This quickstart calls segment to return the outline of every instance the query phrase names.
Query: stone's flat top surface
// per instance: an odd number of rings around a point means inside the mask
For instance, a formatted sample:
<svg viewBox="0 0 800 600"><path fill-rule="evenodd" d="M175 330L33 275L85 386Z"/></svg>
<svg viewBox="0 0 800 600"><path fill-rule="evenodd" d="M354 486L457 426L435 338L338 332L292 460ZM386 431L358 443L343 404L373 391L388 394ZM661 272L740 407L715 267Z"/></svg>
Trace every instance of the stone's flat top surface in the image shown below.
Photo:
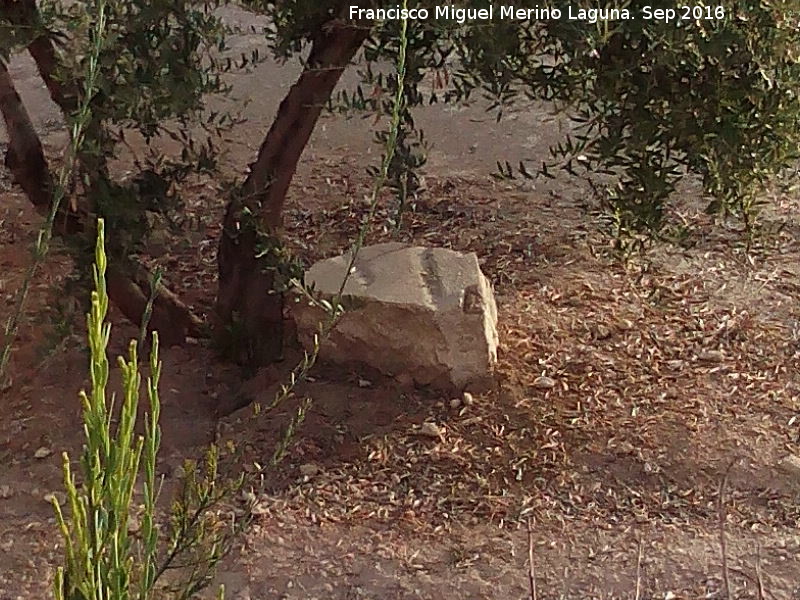
<svg viewBox="0 0 800 600"><path fill-rule="evenodd" d="M477 256L473 253L464 253L442 248L429 248L410 246L396 241L361 248L360 252L344 291L345 295L368 297L387 303L420 305L439 310L460 306L464 289L478 283L479 269ZM350 259L350 253L318 262L305 273L305 284L313 284L318 292L331 295L337 293Z"/></svg>

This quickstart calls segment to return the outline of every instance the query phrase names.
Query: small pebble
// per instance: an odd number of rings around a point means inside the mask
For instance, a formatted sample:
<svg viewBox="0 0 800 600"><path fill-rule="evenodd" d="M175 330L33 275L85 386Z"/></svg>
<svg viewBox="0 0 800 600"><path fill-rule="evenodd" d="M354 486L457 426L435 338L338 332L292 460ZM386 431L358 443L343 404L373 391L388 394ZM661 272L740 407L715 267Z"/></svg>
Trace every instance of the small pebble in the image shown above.
<svg viewBox="0 0 800 600"><path fill-rule="evenodd" d="M141 523L138 517L134 515L130 515L128 522L128 534L134 534L140 531L141 527Z"/></svg>
<svg viewBox="0 0 800 600"><path fill-rule="evenodd" d="M463 395L463 401L464 405L469 406L473 404L474 403L474 399L473 395L469 392L464 392Z"/></svg>
<svg viewBox="0 0 800 600"><path fill-rule="evenodd" d="M556 383L554 379L546 376L540 376L535 379L533 383L533 387L537 389L551 389L555 387Z"/></svg>
<svg viewBox="0 0 800 600"><path fill-rule="evenodd" d="M800 479L800 456L793 455L789 455L779 462L778 466L785 472L794 476L795 478Z"/></svg>
<svg viewBox="0 0 800 600"><path fill-rule="evenodd" d="M42 459L47 457L52 453L51 449L43 446L37 449L34 455L34 457L38 459Z"/></svg>
<svg viewBox="0 0 800 600"><path fill-rule="evenodd" d="M308 477L312 477L316 475L319 471L319 467L312 463L307 463L300 466L299 469L301 474Z"/></svg>
<svg viewBox="0 0 800 600"><path fill-rule="evenodd" d="M601 324L598 324L595 329L594 333L597 340L605 340L611 336L611 331L605 326Z"/></svg>
<svg viewBox="0 0 800 600"><path fill-rule="evenodd" d="M716 362L720 361L724 359L724 355L721 351L715 350L701 352L698 356L698 359L702 361L712 362Z"/></svg>
<svg viewBox="0 0 800 600"><path fill-rule="evenodd" d="M461 399L459 398L452 398L450 402L450 408L455 409L459 408L461 404Z"/></svg>
<svg viewBox="0 0 800 600"><path fill-rule="evenodd" d="M419 430L419 434L427 437L436 438L442 438L442 432L440 428L434 423L428 422L424 422L421 426Z"/></svg>
<svg viewBox="0 0 800 600"><path fill-rule="evenodd" d="M66 502L66 494L63 492L50 492L43 495L43 500L51 505L54 500L58 500L59 505L63 506Z"/></svg>

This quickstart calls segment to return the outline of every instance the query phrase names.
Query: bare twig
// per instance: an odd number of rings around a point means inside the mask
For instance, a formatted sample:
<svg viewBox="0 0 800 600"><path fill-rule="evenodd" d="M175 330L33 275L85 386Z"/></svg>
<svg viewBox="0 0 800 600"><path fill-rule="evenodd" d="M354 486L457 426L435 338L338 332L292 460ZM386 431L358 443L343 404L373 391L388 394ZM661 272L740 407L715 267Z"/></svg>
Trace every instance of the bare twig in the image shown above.
<svg viewBox="0 0 800 600"><path fill-rule="evenodd" d="M747 570L734 566L729 567L730 572L743 578L754 584L757 588L761 587L759 583L759 578L748 570ZM775 595L770 592L764 585L762 589L764 597L764 600L770 599L775 599Z"/></svg>
<svg viewBox="0 0 800 600"><path fill-rule="evenodd" d="M643 542L639 538L638 549L636 577L635 600L640 600L641 594L641 572L643 549Z"/></svg>
<svg viewBox="0 0 800 600"><path fill-rule="evenodd" d="M532 525L530 517L527 521L528 543L528 560L529 568L528 573L530 596L530 600L537 600L536 576L534 558L534 547Z"/></svg>
<svg viewBox="0 0 800 600"><path fill-rule="evenodd" d="M761 568L761 548L760 541L757 545L757 550L755 570L756 571L757 587L758 600L765 600L765 593L763 580Z"/></svg>
<svg viewBox="0 0 800 600"><path fill-rule="evenodd" d="M725 596L728 600L732 600L732 592L730 582L730 576L727 557L727 546L725 528L725 522L726 518L725 509L725 501L724 497L730 473L734 465L738 462L738 458L734 458L726 469L720 483L718 498L718 512L719 528L720 548Z"/></svg>

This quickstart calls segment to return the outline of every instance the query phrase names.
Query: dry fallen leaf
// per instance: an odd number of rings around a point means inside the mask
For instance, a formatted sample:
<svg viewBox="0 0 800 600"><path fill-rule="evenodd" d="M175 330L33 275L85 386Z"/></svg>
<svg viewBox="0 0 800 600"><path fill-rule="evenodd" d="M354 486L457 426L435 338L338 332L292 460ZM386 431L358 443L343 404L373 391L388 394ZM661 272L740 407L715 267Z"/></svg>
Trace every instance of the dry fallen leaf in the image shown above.
<svg viewBox="0 0 800 600"><path fill-rule="evenodd" d="M549 377L545 376L538 376L533 382L533 387L537 389L552 389L556 384L555 380Z"/></svg>

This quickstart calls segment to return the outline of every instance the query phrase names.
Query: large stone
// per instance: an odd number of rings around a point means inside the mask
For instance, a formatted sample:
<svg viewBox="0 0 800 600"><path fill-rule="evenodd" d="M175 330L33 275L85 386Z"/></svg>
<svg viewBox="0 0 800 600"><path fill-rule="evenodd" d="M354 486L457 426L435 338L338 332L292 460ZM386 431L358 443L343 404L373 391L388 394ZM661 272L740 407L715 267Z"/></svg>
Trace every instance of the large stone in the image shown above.
<svg viewBox="0 0 800 600"><path fill-rule="evenodd" d="M480 270L477 256L440 248L411 247L398 243L386 243L362 248L343 293L347 310L326 342L321 346L320 357L323 361L349 366L366 365L387 375L413 379L415 383L443 389L482 387L491 381L493 367L497 358L497 311L490 283ZM347 254L315 263L306 273L304 281L324 297L331 298L339 291L351 255ZM306 300L297 298L293 310L300 341L307 350L312 350L314 336L326 313Z"/></svg>

